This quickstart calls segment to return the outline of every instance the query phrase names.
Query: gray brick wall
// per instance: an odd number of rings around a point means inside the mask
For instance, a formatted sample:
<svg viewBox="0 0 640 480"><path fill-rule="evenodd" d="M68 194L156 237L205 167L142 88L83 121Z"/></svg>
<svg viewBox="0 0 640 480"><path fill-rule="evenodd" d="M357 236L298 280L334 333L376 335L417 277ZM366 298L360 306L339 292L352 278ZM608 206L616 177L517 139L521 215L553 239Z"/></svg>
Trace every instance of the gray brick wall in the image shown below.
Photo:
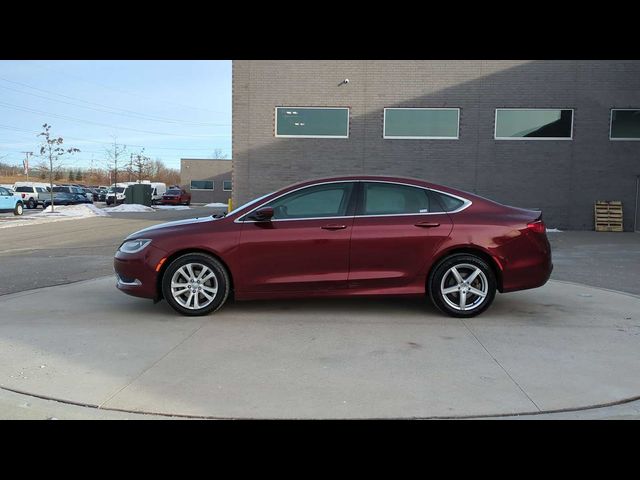
<svg viewBox="0 0 640 480"><path fill-rule="evenodd" d="M514 206L542 208L549 226L564 229L593 229L593 203L597 200L622 200L624 204L625 230L632 230L635 210L636 175L640 175L640 142L612 142L608 139L610 108L640 108L640 61L233 61L233 173L235 205L295 182L316 177L353 173L402 175L416 177L473 192ZM495 107L574 108L573 141L499 141L493 139ZM460 140L386 140L382 138L383 107L460 107ZM274 138L274 106L350 106L350 139L304 139ZM337 86L346 77L351 81L348 85Z"/></svg>

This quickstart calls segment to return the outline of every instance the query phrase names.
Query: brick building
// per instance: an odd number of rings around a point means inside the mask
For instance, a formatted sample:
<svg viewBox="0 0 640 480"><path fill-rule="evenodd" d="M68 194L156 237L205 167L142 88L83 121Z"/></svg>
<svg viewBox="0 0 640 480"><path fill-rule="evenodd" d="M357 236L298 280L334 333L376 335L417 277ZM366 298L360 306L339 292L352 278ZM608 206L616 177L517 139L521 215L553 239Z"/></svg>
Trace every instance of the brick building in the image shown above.
<svg viewBox="0 0 640 480"><path fill-rule="evenodd" d="M227 203L232 194L232 161L225 159L181 159L181 186L192 193L192 203Z"/></svg>
<svg viewBox="0 0 640 480"><path fill-rule="evenodd" d="M593 229L593 207L595 200L623 200L625 230L633 230L637 206L637 184L640 173L640 78L640 61L243 61L233 61L233 197L235 205L297 181L336 174L388 174L416 177L477 193L507 204L528 208L541 208L549 226L565 229Z"/></svg>

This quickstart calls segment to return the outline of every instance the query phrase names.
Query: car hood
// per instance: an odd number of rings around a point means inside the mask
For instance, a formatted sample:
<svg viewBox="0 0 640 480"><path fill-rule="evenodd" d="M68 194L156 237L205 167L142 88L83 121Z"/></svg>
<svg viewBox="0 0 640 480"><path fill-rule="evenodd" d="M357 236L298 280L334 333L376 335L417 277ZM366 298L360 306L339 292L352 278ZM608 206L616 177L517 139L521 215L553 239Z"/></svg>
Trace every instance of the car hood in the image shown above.
<svg viewBox="0 0 640 480"><path fill-rule="evenodd" d="M162 234L176 227L183 227L189 225L216 221L217 219L212 216L207 216L168 222L151 226L128 235L125 240L129 240L148 236L152 237L158 234Z"/></svg>

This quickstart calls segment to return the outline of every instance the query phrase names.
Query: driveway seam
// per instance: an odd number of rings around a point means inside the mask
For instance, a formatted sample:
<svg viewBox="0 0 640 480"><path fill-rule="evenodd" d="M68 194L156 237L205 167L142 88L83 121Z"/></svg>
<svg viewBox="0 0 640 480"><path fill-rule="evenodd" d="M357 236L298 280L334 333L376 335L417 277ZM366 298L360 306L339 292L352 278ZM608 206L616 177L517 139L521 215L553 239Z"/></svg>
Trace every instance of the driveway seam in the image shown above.
<svg viewBox="0 0 640 480"><path fill-rule="evenodd" d="M497 365L500 367L507 376L530 401L534 405L538 412L542 412L541 408L537 404L527 393L520 385L491 353L479 339L466 323L464 320L462 322L465 327Z"/></svg>
<svg viewBox="0 0 640 480"><path fill-rule="evenodd" d="M154 367L194 335L209 322L206 320L192 332L174 346L151 365L145 369L132 379L125 385L112 394L105 400L96 407L99 409L103 409L104 404L105 405L136 381L142 377L143 375Z"/></svg>

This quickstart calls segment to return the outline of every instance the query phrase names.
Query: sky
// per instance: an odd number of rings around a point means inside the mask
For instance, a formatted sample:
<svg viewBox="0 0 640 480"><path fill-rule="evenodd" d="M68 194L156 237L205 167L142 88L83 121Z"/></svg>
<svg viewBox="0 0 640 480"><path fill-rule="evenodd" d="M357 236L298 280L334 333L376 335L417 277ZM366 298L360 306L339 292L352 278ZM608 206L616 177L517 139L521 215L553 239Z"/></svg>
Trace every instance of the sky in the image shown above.
<svg viewBox="0 0 640 480"><path fill-rule="evenodd" d="M78 147L82 152L64 158L64 168L107 168L106 150L115 140L126 147L125 158L144 149L143 155L164 161L168 167L180 169L180 158L211 158L217 149L231 159L231 61L191 61L185 60L165 61L136 60L110 61L80 60L14 61L0 60L0 162L21 166L25 155L20 152L30 151L37 155L42 138L37 136L45 122L51 126L51 136L63 137L65 147ZM34 156L29 160L32 168L42 160Z"/></svg>

